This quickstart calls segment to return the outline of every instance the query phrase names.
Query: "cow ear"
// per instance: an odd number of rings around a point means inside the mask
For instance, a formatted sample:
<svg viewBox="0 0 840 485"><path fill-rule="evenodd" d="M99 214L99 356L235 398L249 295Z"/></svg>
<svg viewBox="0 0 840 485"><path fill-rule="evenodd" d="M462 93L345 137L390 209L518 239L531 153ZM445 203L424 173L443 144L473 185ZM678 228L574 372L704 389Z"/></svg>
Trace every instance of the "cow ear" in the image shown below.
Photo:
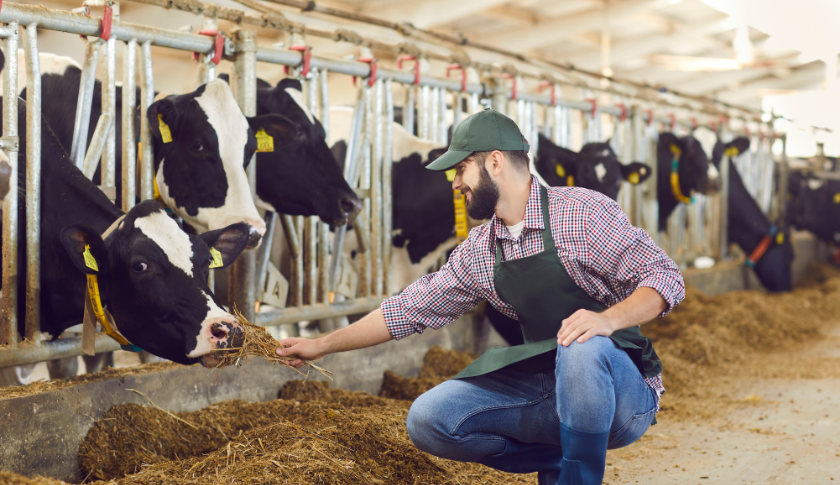
<svg viewBox="0 0 840 485"><path fill-rule="evenodd" d="M425 165L427 165L442 156L447 150L447 148L437 148L439 149L434 149L429 152L428 155L428 160Z"/></svg>
<svg viewBox="0 0 840 485"><path fill-rule="evenodd" d="M288 78L284 78L278 82L277 87L278 89L283 90L287 88L292 88L302 92L302 87L301 83L298 79Z"/></svg>
<svg viewBox="0 0 840 485"><path fill-rule="evenodd" d="M217 75L217 78L222 80L227 83L230 84L229 77L229 75L225 73L224 73Z"/></svg>
<svg viewBox="0 0 840 485"><path fill-rule="evenodd" d="M580 156L579 153L558 146L551 149L551 159L558 165L562 166L564 171L569 174L573 174L578 164Z"/></svg>
<svg viewBox="0 0 840 485"><path fill-rule="evenodd" d="M670 132L659 133L659 143L669 146L672 144L675 144L682 149L683 145L678 137L674 134Z"/></svg>
<svg viewBox="0 0 840 485"><path fill-rule="evenodd" d="M275 114L269 114L248 118L249 125L251 129L256 135L258 143L258 152L269 151L282 147L300 139L302 133L298 125L291 120L283 116ZM271 137L270 144L265 137Z"/></svg>
<svg viewBox="0 0 840 485"><path fill-rule="evenodd" d="M102 275L109 271L110 264L107 249L104 242L98 232L85 225L77 224L65 227L60 233L60 240L74 265L83 273L91 275Z"/></svg>
<svg viewBox="0 0 840 485"><path fill-rule="evenodd" d="M749 138L743 137L738 137L733 140L725 145L724 155L730 157L737 156L749 150L750 146L750 142Z"/></svg>
<svg viewBox="0 0 840 485"><path fill-rule="evenodd" d="M173 129L177 124L178 118L178 112L176 106L171 100L164 98L152 104L147 111L147 118L149 123L149 127L155 140L165 143L172 141Z"/></svg>
<svg viewBox="0 0 840 485"><path fill-rule="evenodd" d="M198 236L212 249L218 252L222 260L221 266L214 266L218 268L228 267L240 254L245 248L248 242L250 234L250 228L248 224L244 223L236 223L221 229L206 232Z"/></svg>
<svg viewBox="0 0 840 485"><path fill-rule="evenodd" d="M648 179L652 173L650 166L640 162L634 162L627 165L621 165L621 171L623 179L634 185L641 183Z"/></svg>

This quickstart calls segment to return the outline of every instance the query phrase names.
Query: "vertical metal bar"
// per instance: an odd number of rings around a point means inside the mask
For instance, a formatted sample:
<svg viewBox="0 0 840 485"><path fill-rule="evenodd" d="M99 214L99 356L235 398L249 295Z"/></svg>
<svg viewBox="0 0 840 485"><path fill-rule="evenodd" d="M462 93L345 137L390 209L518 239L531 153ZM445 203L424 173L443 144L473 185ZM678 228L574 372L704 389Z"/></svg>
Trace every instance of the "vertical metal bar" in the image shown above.
<svg viewBox="0 0 840 485"><path fill-rule="evenodd" d="M255 274L255 279L257 286L255 290L256 298L260 298L265 287L267 278L267 268L269 263L274 234L276 230L277 213L272 211L267 211L264 218L266 225L266 231L257 250Z"/></svg>
<svg viewBox="0 0 840 485"><path fill-rule="evenodd" d="M325 139L329 141L329 127L330 123L329 112L329 90L328 77L329 71L325 68L320 71L319 81L321 100L321 105L320 120L324 128L325 134Z"/></svg>
<svg viewBox="0 0 840 485"><path fill-rule="evenodd" d="M319 232L317 252L318 252L317 260L318 276L317 289L318 301L325 304L329 303L328 276L328 269L329 265L328 261L329 229L329 224L325 223L319 222L320 227Z"/></svg>
<svg viewBox="0 0 840 485"><path fill-rule="evenodd" d="M453 92L453 123L452 127L453 131L457 128L460 123L463 116L463 112L462 108L463 98L461 93Z"/></svg>
<svg viewBox="0 0 840 485"><path fill-rule="evenodd" d="M371 245L370 259L372 266L372 294L377 295L382 294L383 282L384 275L382 266L383 260L381 251L382 209L382 197L381 174L382 169L384 136L383 130L384 86L384 79L379 79L374 86L373 119L373 139L370 186L371 190L371 233L370 237Z"/></svg>
<svg viewBox="0 0 840 485"><path fill-rule="evenodd" d="M403 108L403 126L409 134L414 134L415 116L415 106L416 88L413 84L406 87L406 99Z"/></svg>
<svg viewBox="0 0 840 485"><path fill-rule="evenodd" d="M366 137L367 143L361 147L363 155L361 160L359 189L371 190L371 177L374 139L376 135L373 113L374 99L375 95L373 89L368 89L365 106L365 130L370 135ZM366 296L372 295L372 264L371 253L368 245L363 245L361 253L362 271L361 277L362 283L360 293ZM357 238L369 241L371 230L371 198L366 198L363 202L363 216L355 226Z"/></svg>
<svg viewBox="0 0 840 485"><path fill-rule="evenodd" d="M721 161L719 171L722 183L720 197L720 214L719 218L720 228L720 256L723 261L728 258L728 216L730 173L731 159L724 157Z"/></svg>
<svg viewBox="0 0 840 485"><path fill-rule="evenodd" d="M428 118L427 138L433 142L438 143L439 141L439 113L440 115L439 104L440 98L439 94L440 88L432 88L429 95Z"/></svg>
<svg viewBox="0 0 840 485"><path fill-rule="evenodd" d="M136 195L136 152L135 117L136 95L136 59L137 41L133 39L124 43L122 101L122 190L122 208L126 213L135 205Z"/></svg>
<svg viewBox="0 0 840 485"><path fill-rule="evenodd" d="M235 60L231 80L234 95L244 115L250 117L256 115L256 31L242 29L235 32L237 56ZM229 295L229 300L248 321L255 321L255 271L256 255L254 250L246 250L239 256L230 268ZM247 171L252 195L255 196L256 168L256 161L252 159Z"/></svg>
<svg viewBox="0 0 840 485"><path fill-rule="evenodd" d="M782 145L782 149L780 167L780 172L778 194L778 221L787 221L787 202L789 173L789 167L786 149L786 135L782 135L781 139ZM771 143L771 155L772 153L772 141Z"/></svg>
<svg viewBox="0 0 840 485"><path fill-rule="evenodd" d="M429 86L422 86L420 89L420 96L418 114L418 136L423 139L429 139L430 115L429 109L430 101L430 90Z"/></svg>
<svg viewBox="0 0 840 485"><path fill-rule="evenodd" d="M149 107L154 101L154 83L150 41L141 44L141 95L140 106L141 110L140 125L141 152L140 157L140 199L145 200L153 199L153 180L154 176L153 157L153 146L149 124L146 114Z"/></svg>
<svg viewBox="0 0 840 485"><path fill-rule="evenodd" d="M555 106L552 108L553 114L554 126L550 137L555 144L559 146L566 146L563 140L563 132L565 120L563 116L563 107L559 106Z"/></svg>
<svg viewBox="0 0 840 485"><path fill-rule="evenodd" d="M40 204L41 144L41 81L37 35L37 24L33 23L27 26L23 37L27 80L26 141L26 253L27 263L25 321L25 339L35 343L40 343L38 336L40 329ZM11 184L16 184L17 180L11 180ZM14 98L10 93L6 95Z"/></svg>
<svg viewBox="0 0 840 485"><path fill-rule="evenodd" d="M112 36L105 44L104 63L104 77L102 81L102 114L109 116L113 127L116 122L116 69L115 65L116 51L116 37ZM116 145L116 130L112 128L107 136L101 160L101 187L109 189L115 187Z"/></svg>
<svg viewBox="0 0 840 485"><path fill-rule="evenodd" d="M304 281L305 293L305 303L311 305L317 303L317 269L316 265L317 259L317 252L318 230L320 223L317 216L309 216L304 219L305 255L304 253L305 275Z"/></svg>
<svg viewBox="0 0 840 485"><path fill-rule="evenodd" d="M438 108L439 106L438 123L438 143L448 146L448 132L447 115L446 90L442 88L438 89L439 99Z"/></svg>
<svg viewBox="0 0 840 485"><path fill-rule="evenodd" d="M384 124L385 128L385 136L383 150L382 173L382 182L383 228L382 232L383 266L384 275L383 282L383 294L390 295L390 280L392 253L392 227L393 223L392 184L393 142L393 118L394 110L392 86L391 78L385 80L385 99L386 111Z"/></svg>
<svg viewBox="0 0 840 485"><path fill-rule="evenodd" d="M18 182L18 151L6 150L11 168L9 192L2 203L2 292L0 292L0 345L7 345L14 349L17 345L18 317L17 311L18 289ZM3 89L6 94L3 98L3 137L18 137L17 69L18 22L10 22L7 27L10 35L6 38L3 49L7 54L5 67L3 71Z"/></svg>
<svg viewBox="0 0 840 485"><path fill-rule="evenodd" d="M99 49L102 42L97 39L85 41L85 56L83 62L74 126L74 132L70 154L77 167L81 169L84 161L89 130L91 111Z"/></svg>
<svg viewBox="0 0 840 485"><path fill-rule="evenodd" d="M300 250L298 256L294 261L295 265L294 284L295 306L304 306L305 284L306 277L305 268L305 264L306 254L308 250L305 238L304 221L304 216L293 216L295 237L299 243Z"/></svg>

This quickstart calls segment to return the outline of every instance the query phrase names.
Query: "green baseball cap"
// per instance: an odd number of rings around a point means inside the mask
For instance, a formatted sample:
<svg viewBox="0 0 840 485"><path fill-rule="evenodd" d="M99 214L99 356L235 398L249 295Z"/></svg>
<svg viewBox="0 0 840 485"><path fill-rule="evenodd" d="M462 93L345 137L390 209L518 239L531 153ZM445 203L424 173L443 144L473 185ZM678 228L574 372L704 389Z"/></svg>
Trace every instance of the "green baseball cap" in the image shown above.
<svg viewBox="0 0 840 485"><path fill-rule="evenodd" d="M453 134L451 143L447 151L441 156L429 164L426 168L435 171L447 171L476 151L529 151L529 144L524 138L515 122L497 111L489 108L481 112L472 115L459 124Z"/></svg>

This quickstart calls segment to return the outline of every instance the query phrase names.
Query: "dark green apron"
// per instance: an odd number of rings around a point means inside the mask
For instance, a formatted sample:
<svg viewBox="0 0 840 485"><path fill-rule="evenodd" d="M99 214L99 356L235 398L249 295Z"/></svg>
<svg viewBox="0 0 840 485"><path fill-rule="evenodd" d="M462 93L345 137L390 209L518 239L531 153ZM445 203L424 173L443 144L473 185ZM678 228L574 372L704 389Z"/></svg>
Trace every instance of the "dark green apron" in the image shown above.
<svg viewBox="0 0 840 485"><path fill-rule="evenodd" d="M607 307L593 298L573 282L557 254L551 228L546 187L541 187L541 203L544 225L542 233L544 251L535 255L501 262L502 253L499 241L495 240L494 284L500 299L512 306L518 315L525 344L506 348L494 347L488 350L454 378L463 378L483 375L510 366L518 370L529 372L543 372L554 368L557 348L557 335L562 325L562 321L581 308L596 312L604 311ZM662 366L649 339L643 336L637 326L615 332L609 337L629 355L644 377L654 377L661 372Z"/></svg>

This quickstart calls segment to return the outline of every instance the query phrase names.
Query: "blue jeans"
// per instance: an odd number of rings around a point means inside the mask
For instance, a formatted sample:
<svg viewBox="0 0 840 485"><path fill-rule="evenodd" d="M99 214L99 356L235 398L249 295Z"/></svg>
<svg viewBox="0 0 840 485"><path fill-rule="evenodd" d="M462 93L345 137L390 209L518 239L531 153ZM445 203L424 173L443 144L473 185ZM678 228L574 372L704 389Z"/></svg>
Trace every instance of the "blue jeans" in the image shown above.
<svg viewBox="0 0 840 485"><path fill-rule="evenodd" d="M560 440L560 424L590 433L609 433L609 449L620 448L635 442L646 432L655 414L655 393L644 381L642 375L627 354L606 337L597 336L582 344L575 342L568 347L558 346L555 372L527 373L505 369L481 376L447 381L420 396L412 405L407 420L407 428L412 441L418 449L442 458L467 462L476 462L504 471L514 473L560 470L563 455Z"/></svg>

